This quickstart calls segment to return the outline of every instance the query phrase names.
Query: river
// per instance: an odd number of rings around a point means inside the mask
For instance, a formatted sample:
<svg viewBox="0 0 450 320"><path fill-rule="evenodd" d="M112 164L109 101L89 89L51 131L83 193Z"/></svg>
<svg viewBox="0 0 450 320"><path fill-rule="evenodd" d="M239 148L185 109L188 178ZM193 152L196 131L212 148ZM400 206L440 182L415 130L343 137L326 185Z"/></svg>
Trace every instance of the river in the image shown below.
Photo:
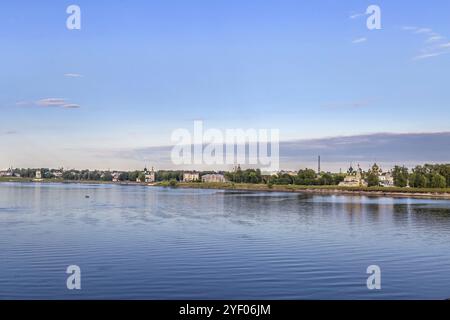
<svg viewBox="0 0 450 320"><path fill-rule="evenodd" d="M425 199L253 192L163 188L139 186L63 184L0 183L0 299L283 299L450 299L450 201ZM68 290L66 269L71 264L81 268L81 290ZM381 290L369 290L365 282L369 276L366 272L369 265L378 265L381 271Z"/></svg>

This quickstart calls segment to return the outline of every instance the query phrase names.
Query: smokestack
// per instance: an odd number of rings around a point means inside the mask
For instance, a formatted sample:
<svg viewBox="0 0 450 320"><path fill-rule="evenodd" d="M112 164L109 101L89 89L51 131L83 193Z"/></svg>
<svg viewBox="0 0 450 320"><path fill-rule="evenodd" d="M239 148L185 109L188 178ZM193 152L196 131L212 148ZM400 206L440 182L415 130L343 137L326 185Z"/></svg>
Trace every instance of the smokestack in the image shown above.
<svg viewBox="0 0 450 320"><path fill-rule="evenodd" d="M322 173L321 172L321 158L319 154L318 159L318 174Z"/></svg>

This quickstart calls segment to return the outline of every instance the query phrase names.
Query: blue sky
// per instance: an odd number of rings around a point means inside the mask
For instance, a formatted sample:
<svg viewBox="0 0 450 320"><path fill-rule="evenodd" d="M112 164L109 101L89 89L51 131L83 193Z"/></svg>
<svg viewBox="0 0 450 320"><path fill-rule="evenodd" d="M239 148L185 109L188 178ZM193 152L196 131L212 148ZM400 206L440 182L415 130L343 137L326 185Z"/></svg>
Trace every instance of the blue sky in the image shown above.
<svg viewBox="0 0 450 320"><path fill-rule="evenodd" d="M257 1L253 0L179 1L19 1L2 3L0 11L0 110L4 119L0 126L0 146L4 151L0 156L0 166L70 166L130 168L140 166L147 159L105 158L97 156L110 151L125 151L169 144L172 131L178 128L192 128L194 119L202 119L209 128L280 128L282 140L312 139L386 132L399 133L449 132L450 74L450 5L448 1ZM371 3L381 7L382 30L368 30L363 13ZM66 8L71 4L80 5L82 15L82 30L66 29Z"/></svg>

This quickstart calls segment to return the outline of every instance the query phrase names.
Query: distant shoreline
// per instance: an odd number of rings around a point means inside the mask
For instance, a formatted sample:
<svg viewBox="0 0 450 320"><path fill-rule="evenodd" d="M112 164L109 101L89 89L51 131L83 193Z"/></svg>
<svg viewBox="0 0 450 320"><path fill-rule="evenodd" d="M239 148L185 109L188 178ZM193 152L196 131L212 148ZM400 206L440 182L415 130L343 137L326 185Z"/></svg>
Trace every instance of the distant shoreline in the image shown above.
<svg viewBox="0 0 450 320"><path fill-rule="evenodd" d="M87 180L73 180L51 179L42 179L20 178L14 178L0 177L0 183L36 183L36 184L40 183L59 184L90 184L109 185L107 184L114 185L134 185L147 186L147 183L143 183L128 181L117 182L109 181Z"/></svg>
<svg viewBox="0 0 450 320"><path fill-rule="evenodd" d="M270 187L266 184L229 183L231 182L221 183L183 182L178 182L174 188L195 189L210 189L223 190L246 191L273 192L307 193L312 194L345 195L388 197L412 198L433 199L439 199L450 200L450 188L442 189L398 188L394 187L390 188L386 187L351 187L329 186L310 186L288 185L273 185ZM127 182L98 181L84 180L64 180L46 179L39 181L27 178L11 178L1 177L0 183L32 183L87 184L110 185L161 187L170 187L169 182L157 182L152 184L127 181Z"/></svg>
<svg viewBox="0 0 450 320"><path fill-rule="evenodd" d="M247 191L276 192L307 193L312 194L345 195L357 195L383 197L419 198L426 199L443 199L450 200L450 189L430 189L404 188L372 187L351 187L329 186L309 186L287 185L274 185L270 188L265 184L252 184L214 183L178 183L177 187L181 188L196 189L215 189L224 190Z"/></svg>

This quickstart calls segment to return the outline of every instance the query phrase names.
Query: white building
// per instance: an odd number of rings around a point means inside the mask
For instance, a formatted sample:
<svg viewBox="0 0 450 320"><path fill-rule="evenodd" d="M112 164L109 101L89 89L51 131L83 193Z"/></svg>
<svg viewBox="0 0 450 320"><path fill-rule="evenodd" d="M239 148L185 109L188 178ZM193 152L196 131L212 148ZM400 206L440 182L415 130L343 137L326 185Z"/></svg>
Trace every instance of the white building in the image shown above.
<svg viewBox="0 0 450 320"><path fill-rule="evenodd" d="M37 170L35 174L36 179L40 180L41 178L42 180L42 172L39 170Z"/></svg>
<svg viewBox="0 0 450 320"><path fill-rule="evenodd" d="M189 182L200 181L200 178L199 173L195 172L187 172L183 173L183 182Z"/></svg>
<svg viewBox="0 0 450 320"><path fill-rule="evenodd" d="M4 170L0 171L0 177L11 177L13 174L13 170L11 169L6 169L8 170Z"/></svg>
<svg viewBox="0 0 450 320"><path fill-rule="evenodd" d="M148 183L152 183L156 181L155 176L155 172L153 166L151 170L152 171L147 171L147 169L146 168L144 172L145 176L145 182Z"/></svg>
<svg viewBox="0 0 450 320"><path fill-rule="evenodd" d="M362 178L362 170L361 170L358 165L358 168L355 172L351 166L349 170L347 175L342 182L339 183L339 186L352 187L366 187L368 186L367 182L363 179Z"/></svg>
<svg viewBox="0 0 450 320"><path fill-rule="evenodd" d="M51 174L52 174L54 178L59 179L63 177L64 170L65 169L61 168L58 170L55 169L51 170Z"/></svg>
<svg viewBox="0 0 450 320"><path fill-rule="evenodd" d="M61 171L53 171L52 173L55 178L62 178L63 176L63 172Z"/></svg>
<svg viewBox="0 0 450 320"><path fill-rule="evenodd" d="M118 182L120 181L120 177L121 173L119 172L114 172L112 175L112 181L114 182Z"/></svg>
<svg viewBox="0 0 450 320"><path fill-rule="evenodd" d="M386 187L394 187L394 179L391 173L389 172L385 173L384 173L379 176L379 181L381 186Z"/></svg>
<svg viewBox="0 0 450 320"><path fill-rule="evenodd" d="M387 172L383 173L382 169L375 163L372 167L370 171L378 176L379 184L379 186L386 187L394 187L394 179L391 173L392 172Z"/></svg>
<svg viewBox="0 0 450 320"><path fill-rule="evenodd" d="M203 176L202 177L202 182L210 183L217 182L226 182L226 179L224 175L220 174L207 174Z"/></svg>

